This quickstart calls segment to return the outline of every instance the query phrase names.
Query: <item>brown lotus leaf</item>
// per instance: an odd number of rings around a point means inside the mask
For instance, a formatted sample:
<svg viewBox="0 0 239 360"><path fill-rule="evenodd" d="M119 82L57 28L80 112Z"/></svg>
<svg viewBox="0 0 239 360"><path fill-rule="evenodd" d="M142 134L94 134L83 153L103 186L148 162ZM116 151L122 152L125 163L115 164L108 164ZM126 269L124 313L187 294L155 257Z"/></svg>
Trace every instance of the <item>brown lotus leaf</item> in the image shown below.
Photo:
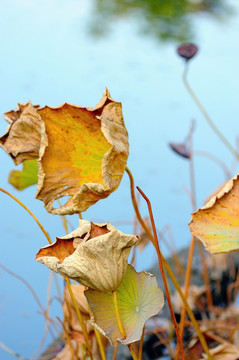
<svg viewBox="0 0 239 360"><path fill-rule="evenodd" d="M33 159L37 159L39 155L40 141L41 137L40 132L40 117L37 111L38 105L33 106L30 102L27 104L22 106L20 110L16 113L12 112L5 114L5 118L12 121L7 131L0 139L0 145L5 151L9 155L10 155L16 166L26 160Z"/></svg>
<svg viewBox="0 0 239 360"><path fill-rule="evenodd" d="M55 243L51 245L50 250L51 256L53 256L57 257L59 263L62 263L65 258L71 255L72 255L75 250L74 243L74 239L69 239L66 241L60 238L55 238L57 239ZM40 256L48 256L49 252L49 248L47 247L44 248L42 248L37 255L37 257L40 252Z"/></svg>
<svg viewBox="0 0 239 360"><path fill-rule="evenodd" d="M29 100L29 103L25 104L19 103L17 104L16 111L14 110L12 110L8 112L4 113L4 119L11 124L13 122L17 120L18 120L22 113L28 106L28 105L32 103ZM41 106L38 105L33 105L34 108L37 109Z"/></svg>
<svg viewBox="0 0 239 360"><path fill-rule="evenodd" d="M185 355L186 360L200 360L203 353L203 348L201 343L198 338L199 337L194 336L194 337L190 339L189 343L184 347ZM208 333L204 333L204 337L208 346L212 344L213 342L213 340L206 334Z"/></svg>
<svg viewBox="0 0 239 360"><path fill-rule="evenodd" d="M85 220L80 220L79 228L64 237L58 238L56 243L45 247L41 249L36 256L36 260L44 264L54 271L64 276L69 277L90 288L101 291L115 291L121 282L127 268L129 252L132 246L136 244L138 238L133 235L127 235L116 229L110 224L92 224ZM96 230L96 226L101 229ZM72 250L75 246L75 251ZM59 248L59 255L57 252Z"/></svg>
<svg viewBox="0 0 239 360"><path fill-rule="evenodd" d="M41 118L42 128L38 180L38 186L36 198L43 201L48 212L59 215L78 213L84 211L99 200L106 197L119 186L122 177L125 169L128 156L128 135L123 120L121 103L115 101L111 98L108 90L106 89L100 102L94 109L66 104L55 108L45 107L37 110ZM54 201L64 196L70 197L64 205L57 209L52 208Z"/></svg>
<svg viewBox="0 0 239 360"><path fill-rule="evenodd" d="M92 222L91 221L91 226L90 235L88 240L89 240L95 237L102 235L107 234L109 231L107 227L107 225L103 226L99 226L95 224Z"/></svg>

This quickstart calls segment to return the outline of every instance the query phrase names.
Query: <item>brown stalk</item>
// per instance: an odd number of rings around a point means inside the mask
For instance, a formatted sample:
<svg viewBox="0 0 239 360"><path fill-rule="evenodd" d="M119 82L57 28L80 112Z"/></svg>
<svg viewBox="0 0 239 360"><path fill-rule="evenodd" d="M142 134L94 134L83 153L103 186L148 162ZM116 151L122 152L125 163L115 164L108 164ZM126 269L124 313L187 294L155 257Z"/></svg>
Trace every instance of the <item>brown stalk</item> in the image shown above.
<svg viewBox="0 0 239 360"><path fill-rule="evenodd" d="M170 296L164 271L162 258L160 249L159 249L157 233L154 220L151 204L149 200L142 190L138 187L136 187L147 203L149 213L155 242L159 265L163 282L168 303L169 308L174 326L177 338L178 346L179 346L182 359L185 360L185 359L182 342L180 336L179 332L178 327L174 313Z"/></svg>
<svg viewBox="0 0 239 360"><path fill-rule="evenodd" d="M118 349L119 345L118 341L115 347L115 350L114 351L112 360L116 360L117 356Z"/></svg>
<svg viewBox="0 0 239 360"><path fill-rule="evenodd" d="M195 178L194 165L192 153L193 145L193 137L194 123L192 123L190 131L188 136L190 156L189 161L190 171L191 193L191 199L193 211L196 211L196 193ZM193 235L191 242L189 250L187 265L184 286L184 295L187 299L188 293L188 289L189 289L192 264L194 253L196 239ZM209 281L208 274L201 244L198 244L200 254L202 263L202 273L206 289L206 295L209 308L212 307L212 298ZM186 309L184 305L183 306L181 312L179 330L180 334L180 338L183 339L185 324L186 313ZM175 355L175 360L179 360L179 349L177 345L176 357Z"/></svg>
<svg viewBox="0 0 239 360"><path fill-rule="evenodd" d="M193 313L186 299L176 278L167 261L163 256L161 253L162 259L166 270L172 281L184 304L186 308L187 313L193 324L193 326L196 332L204 350L208 357L208 360L212 360L206 341L200 329ZM131 172L126 166L126 171L129 177L130 181L130 186L132 203L138 220L142 227L145 231L149 237L155 247L155 243L154 238L150 230L147 226L142 218L138 208L135 196L134 187L134 180Z"/></svg>
<svg viewBox="0 0 239 360"><path fill-rule="evenodd" d="M180 275L184 275L185 273L185 271L176 253L170 245L169 243L163 234L163 232L158 232L159 239L160 238L163 242L164 244L167 248L170 253L172 258L174 261L178 271L179 274L180 272Z"/></svg>

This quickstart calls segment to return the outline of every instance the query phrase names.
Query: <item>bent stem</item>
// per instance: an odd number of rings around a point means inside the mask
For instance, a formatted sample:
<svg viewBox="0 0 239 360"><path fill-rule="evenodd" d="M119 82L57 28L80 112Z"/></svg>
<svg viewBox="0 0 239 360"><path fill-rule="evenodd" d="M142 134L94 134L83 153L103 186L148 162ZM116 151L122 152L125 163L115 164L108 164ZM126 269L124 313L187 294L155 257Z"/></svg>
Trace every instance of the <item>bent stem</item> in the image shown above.
<svg viewBox="0 0 239 360"><path fill-rule="evenodd" d="M193 124L192 125L188 137L190 157L189 160L190 179L191 187L191 195L192 209L194 213L197 207L196 204L196 191L195 174L194 167L193 146ZM190 283L190 278L191 274L192 264L194 254L196 239L193 235L189 249L184 286L184 295L187 299ZM199 248L199 252L201 257L202 267L202 271L203 279L205 284L208 307L211 308L213 305L212 299L212 295L210 290L210 286L207 268L205 262L205 261L201 247L201 243L198 244ZM179 330L180 334L180 338L183 339L184 333L186 314L186 310L184 304L181 310ZM174 360L179 360L179 348L177 347L176 355Z"/></svg>
<svg viewBox="0 0 239 360"><path fill-rule="evenodd" d="M163 263L166 270L182 300L186 308L188 315L191 320L202 346L204 351L206 354L208 358L208 360L212 360L212 356L211 356L205 339L200 329L193 313L186 299L176 278L167 261L161 253ZM130 181L131 197L133 206L137 217L139 222L145 231L152 242L155 247L155 241L153 236L150 230L145 223L140 214L138 208L135 196L134 187L134 180L132 175L129 169L126 166L126 171L129 177Z"/></svg>
<svg viewBox="0 0 239 360"><path fill-rule="evenodd" d="M79 308L78 309L77 303L71 288L69 279L65 277L64 279L65 279L69 292L75 307L79 321L81 325L83 334L86 344L91 360L93 360L93 357L90 345L88 336L86 330L85 324L82 319ZM1 188L0 187L0 191L6 194L12 198L14 200L28 212L36 222L44 234L50 244L52 244L50 237L44 228L34 214L18 199L13 195L7 191Z"/></svg>
<svg viewBox="0 0 239 360"><path fill-rule="evenodd" d="M6 194L16 201L19 205L23 207L33 218L35 220L42 231L47 239L50 245L52 242L48 234L37 218L35 216L22 202L13 195L7 191L1 188L0 187L0 191Z"/></svg>
<svg viewBox="0 0 239 360"><path fill-rule="evenodd" d="M149 213L153 231L158 259L161 274L164 285L167 300L171 316L175 330L176 335L178 344L181 354L182 360L186 360L185 359L183 348L182 341L180 337L179 331L175 316L173 309L171 300L165 275L163 265L161 252L159 247L157 233L154 220L151 204L149 200L142 190L138 187L136 187L137 189L140 193L147 203Z"/></svg>
<svg viewBox="0 0 239 360"><path fill-rule="evenodd" d="M230 143L220 131L214 123L204 107L203 106L194 92L188 82L187 77L189 66L188 62L186 62L185 67L182 78L185 86L195 103L204 116L207 122L212 129L219 138L238 161L239 159L239 155L238 153L233 147Z"/></svg>
<svg viewBox="0 0 239 360"><path fill-rule="evenodd" d="M112 292L113 298L113 302L116 314L118 326L121 334L124 340L127 336L123 327L123 326L119 310L118 304L116 291L114 291ZM134 350L131 345L130 343L128 346L128 347L130 351L133 358L133 360L138 360L137 356Z"/></svg>

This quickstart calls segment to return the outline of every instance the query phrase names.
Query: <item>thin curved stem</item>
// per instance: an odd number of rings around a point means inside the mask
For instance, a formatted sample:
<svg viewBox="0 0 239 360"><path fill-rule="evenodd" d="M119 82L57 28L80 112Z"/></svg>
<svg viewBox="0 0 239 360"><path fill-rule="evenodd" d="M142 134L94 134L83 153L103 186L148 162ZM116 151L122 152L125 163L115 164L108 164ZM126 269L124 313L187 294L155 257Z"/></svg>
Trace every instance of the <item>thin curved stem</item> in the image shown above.
<svg viewBox="0 0 239 360"><path fill-rule="evenodd" d="M37 218L35 216L22 202L13 195L7 191L1 188L0 187L0 191L6 194L16 201L19 205L23 207L33 218L35 220L42 231L50 244L52 244L52 242L49 235L48 234Z"/></svg>
<svg viewBox="0 0 239 360"><path fill-rule="evenodd" d="M36 293L32 287L24 278L17 274L13 272L0 263L0 268L2 268L5 272L9 273L12 276L18 279L25 284L28 289L29 289L35 300L42 312L43 314L45 311L45 310L38 297Z"/></svg>
<svg viewBox="0 0 239 360"><path fill-rule="evenodd" d="M194 151L190 154L193 156L201 156L207 158L211 160L215 163L219 165L224 173L226 179L229 180L232 176L231 177L231 172L227 167L226 165L221 159L214 155L210 153L205 151L197 150L198 151Z"/></svg>
<svg viewBox="0 0 239 360"><path fill-rule="evenodd" d="M75 307L77 314L79 320L81 325L84 338L86 342L86 344L91 360L93 360L93 357L90 344L89 342L88 333L87 335L85 324L82 319L80 311L77 305L76 300L73 293L71 288L69 279L66 277L63 279L65 279L69 292ZM6 194L16 201L19 205L23 207L33 218L35 220L47 239L50 244L52 244L52 242L48 234L37 218L35 216L22 202L13 195L7 191L1 188L0 187L0 191Z"/></svg>
<svg viewBox="0 0 239 360"><path fill-rule="evenodd" d="M175 331L179 348L181 354L182 360L186 360L185 359L183 348L182 341L180 337L179 331L174 312L170 296L166 279L163 266L162 255L159 246L158 242L158 238L154 220L151 204L149 200L142 190L138 187L136 187L137 189L140 193L147 203L149 213L155 241L157 254L158 256L158 260L162 278L164 284L165 292L168 303L169 308Z"/></svg>
<svg viewBox="0 0 239 360"><path fill-rule="evenodd" d="M6 345L1 342L0 343L0 348L4 350L4 351L17 358L17 359L24 360L29 360L25 358L24 358L20 355L11 349L6 346Z"/></svg>
<svg viewBox="0 0 239 360"><path fill-rule="evenodd" d="M188 315L192 322L194 328L202 345L204 351L208 357L208 360L212 360L206 341L200 329L193 313L186 299L176 278L167 261L162 254L162 258L164 266L175 287L175 288L179 294L186 308ZM129 169L126 166L126 171L129 177L130 181L131 197L133 206L138 220L150 239L154 245L155 247L155 243L154 238L150 230L145 223L140 214L138 208L135 196L134 187L134 182L133 177Z"/></svg>
<svg viewBox="0 0 239 360"><path fill-rule="evenodd" d="M185 86L195 103L204 116L207 122L212 129L219 138L238 161L239 159L239 155L238 153L233 147L230 143L220 131L214 123L204 107L203 106L194 92L188 82L187 77L189 66L188 62L186 62L185 67L182 78Z"/></svg>
<svg viewBox="0 0 239 360"><path fill-rule="evenodd" d="M197 206L196 205L196 184L195 180L194 161L193 154L192 156L193 150L193 125L192 125L188 136L190 156L189 163L190 177L191 189L192 211L196 211ZM184 285L184 295L187 299L189 290L192 264L196 241L196 237L193 236L190 244L188 257ZM203 277L205 283L207 300L209 308L212 307L212 297L210 289L208 274L203 255L199 248L199 252L201 256L202 267ZM184 331L185 328L186 310L185 306L183 305L181 310L180 323L179 328L180 338L183 339ZM179 347L177 347L176 355L174 360L179 360ZM198 247L200 248L201 243Z"/></svg>

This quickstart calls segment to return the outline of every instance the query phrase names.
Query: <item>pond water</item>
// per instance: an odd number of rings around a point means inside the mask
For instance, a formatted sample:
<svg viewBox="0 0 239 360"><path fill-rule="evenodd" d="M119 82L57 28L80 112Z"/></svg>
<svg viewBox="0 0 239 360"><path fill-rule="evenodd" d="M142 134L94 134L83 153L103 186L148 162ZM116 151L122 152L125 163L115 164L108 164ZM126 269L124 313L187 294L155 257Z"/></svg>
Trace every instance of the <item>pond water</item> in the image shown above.
<svg viewBox="0 0 239 360"><path fill-rule="evenodd" d="M18 102L26 103L30 99L33 104L56 106L65 102L85 106L93 106L99 101L106 85L115 100L122 102L125 123L129 133L130 151L128 165L134 176L136 185L140 186L151 200L158 230L169 228L172 235L164 233L175 250L188 245L190 241L190 234L187 226L192 208L188 194L190 190L189 162L171 152L168 142L182 142L186 138L192 120L196 122L194 134L194 150L208 152L222 160L234 176L238 167L230 153L215 135L188 94L182 82L183 60L176 55L176 48L181 40L194 41L199 47L199 53L191 62L188 76L190 83L213 119L227 139L235 146L238 133L239 94L238 67L239 5L237 1L207 2L213 7L207 11L197 11L201 1L178 1L174 12L162 1L159 7L136 1L126 2L102 1L11 0L1 2L1 50L0 67L1 81L0 114L13 109ZM33 287L42 303L46 305L49 273L46 268L35 262L35 255L46 240L28 214L4 194L0 194L0 212L1 264L28 281ZM40 344L44 329L44 320L30 292L24 284L0 268L0 342L28 359ZM118 190L107 199L95 205L84 213L84 218L100 222L109 221L125 232L132 233L134 214L130 199L128 178L126 174ZM0 186L14 194L32 210L53 238L64 234L61 219L46 213L42 203L33 199L37 188L33 187L19 193L7 183L8 173L15 166L2 150L0 156ZM197 206L201 206L210 193L225 181L225 175L220 166L208 157L195 156L196 197ZM149 269L157 258L150 244L142 254L137 254L137 270ZM60 305L54 300L51 310L52 318L60 314ZM0 349L0 359L8 360L13 357ZM8 124L2 119L0 126L1 135L5 132ZM72 216L70 220L74 228L77 227L77 216ZM141 199L142 215L147 216L146 206ZM165 255L169 254L168 250L162 245ZM48 335L47 342L52 339Z"/></svg>

